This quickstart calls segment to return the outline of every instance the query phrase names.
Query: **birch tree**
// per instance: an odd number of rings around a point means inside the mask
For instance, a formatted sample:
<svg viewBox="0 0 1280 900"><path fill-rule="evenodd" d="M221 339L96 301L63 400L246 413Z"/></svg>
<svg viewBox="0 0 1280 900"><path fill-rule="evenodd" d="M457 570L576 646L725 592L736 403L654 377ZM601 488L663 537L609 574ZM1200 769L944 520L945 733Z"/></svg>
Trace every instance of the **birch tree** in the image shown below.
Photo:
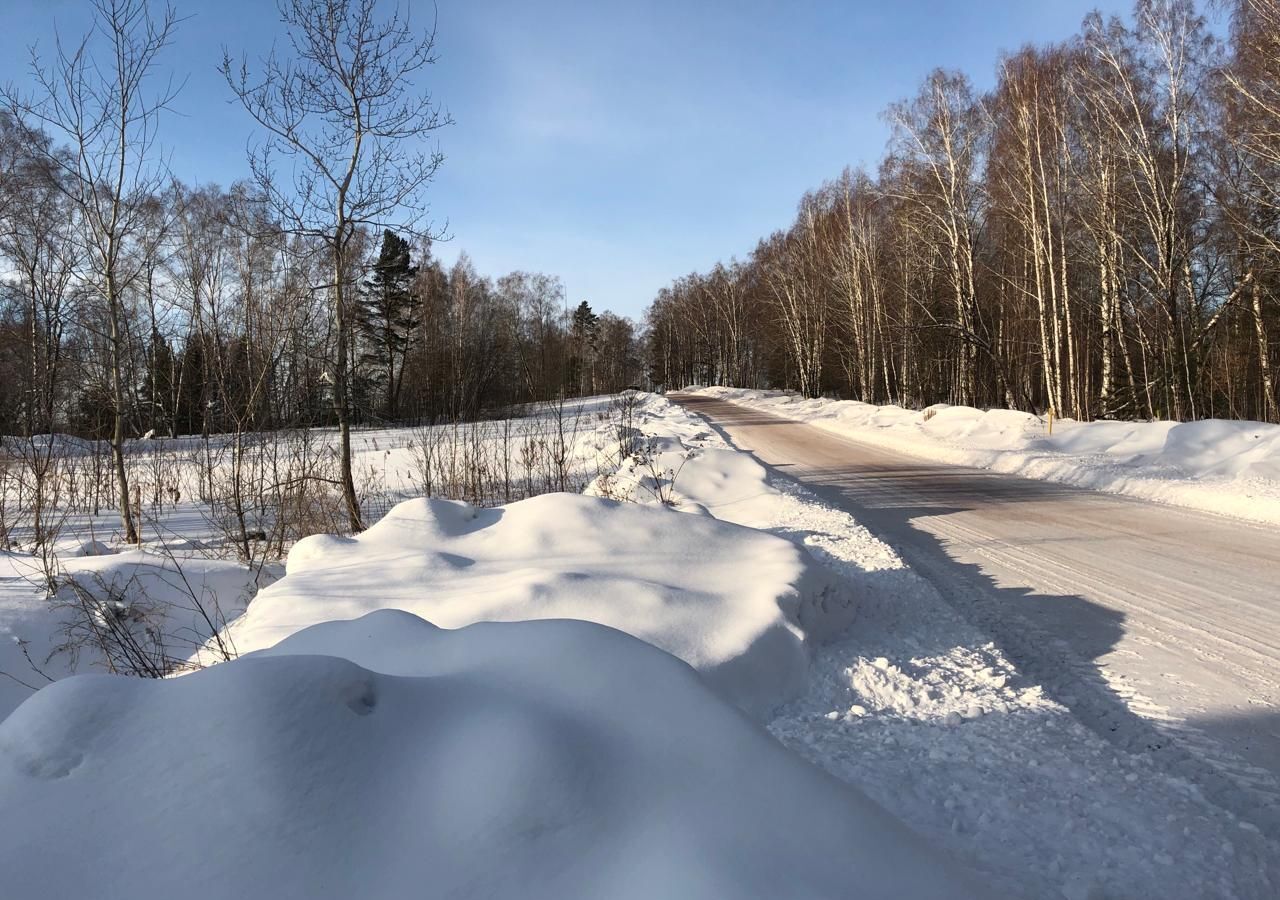
<svg viewBox="0 0 1280 900"><path fill-rule="evenodd" d="M265 135L248 160L255 181L287 232L321 240L328 258L329 283L321 287L330 295L335 341L330 361L333 409L340 433L340 485L351 530L360 531L364 524L352 474L350 382L356 283L360 273L356 251L359 231L391 230L420 236L429 231L425 192L444 158L438 149L423 148L423 141L451 120L427 92L416 87L422 72L436 61L434 25L424 31L412 23L407 8L399 7L380 18L377 0L280 0L277 8L288 35L288 56L271 52L254 75L245 59L236 62L225 52L221 70L234 95Z"/></svg>
<svg viewBox="0 0 1280 900"><path fill-rule="evenodd" d="M143 243L148 203L167 178L155 156L158 121L177 94L178 84L159 80L159 57L172 37L178 19L171 7L154 16L145 0L93 0L94 28L75 46L58 41L47 64L33 47L30 72L36 87L29 95L7 86L3 97L11 112L33 130L41 130L69 144L70 153L58 152L52 142L44 152L48 161L63 176L55 180L75 208L91 286L102 303L108 349L111 414L110 449L124 540L136 544L140 536L132 507L124 447L128 388L126 383L127 347L124 294L146 263L152 250Z"/></svg>
<svg viewBox="0 0 1280 900"><path fill-rule="evenodd" d="M977 393L977 367L978 319L976 311L975 260L975 232L980 198L976 176L982 134L978 106L966 77L937 70L928 77L919 94L912 101L893 105L887 113L894 130L893 146L902 159L910 162L918 177L919 192L904 198L917 202L943 252L953 303L953 324L958 340L955 393L956 403L974 404Z"/></svg>

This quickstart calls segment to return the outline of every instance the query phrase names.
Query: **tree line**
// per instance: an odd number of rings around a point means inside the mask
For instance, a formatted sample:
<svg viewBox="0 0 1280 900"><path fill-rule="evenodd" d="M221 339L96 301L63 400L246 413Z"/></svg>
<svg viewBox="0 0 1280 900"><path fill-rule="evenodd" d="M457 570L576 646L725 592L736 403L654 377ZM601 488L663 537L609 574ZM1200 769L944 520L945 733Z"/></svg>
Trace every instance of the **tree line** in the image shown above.
<svg viewBox="0 0 1280 900"><path fill-rule="evenodd" d="M1026 47L999 60L995 88L980 94L963 74L938 70L928 76L915 96L889 107L890 142L876 173L850 169L802 197L793 224L761 240L748 257L683 277L660 291L647 313L649 361L654 380L670 385L700 382L754 387L787 386L812 396L828 393L879 403L999 406L1078 418L1247 418L1280 422L1276 374L1280 359L1280 93L1280 0L1230 0L1229 32L1219 38L1193 0L1138 0L1129 21L1090 14L1077 35L1060 44Z"/></svg>
<svg viewBox="0 0 1280 900"><path fill-rule="evenodd" d="M226 188L184 184L169 172L158 149L159 128L180 90L158 67L181 19L173 9L143 0L93 0L95 28L81 40L32 57L30 79L0 94L0 434L31 435L60 431L110 442L125 539L137 541L124 456L128 438L336 425L341 433L340 484L353 531L362 527L351 471L349 431L354 424L480 418L491 410L568 395L617 390L635 380L640 361L635 327L627 320L582 306L570 313L558 278L524 271L490 279L478 273L465 254L447 268L432 253L440 237L428 219L427 190L444 156L425 142L451 121L420 84L434 60L435 32L412 23L402 7L380 15L378 0L278 0L288 43L256 63L225 54L219 70L257 135L244 180Z"/></svg>
<svg viewBox="0 0 1280 900"><path fill-rule="evenodd" d="M274 229L243 183L227 189L171 184L153 199L147 262L123 286L120 321L124 425L127 436L173 436L333 424L333 318L317 247ZM414 247L409 238L388 229L380 235L359 235L360 273L352 287L351 338L347 351L352 422L359 425L469 420L555 397L617 391L636 380L641 349L634 322L607 312L596 314L586 302L566 310L563 285L556 276L518 271L494 279L480 275L465 252L449 267L433 256L429 239ZM101 300L81 278L83 262L59 233L21 229L13 220L51 212L31 199L42 190L10 170L0 186L18 198L4 204L0 257L15 273L0 288L0 432L21 435L58 431L91 438L109 438L114 414L109 326ZM0 115L0 146L10 147L11 121Z"/></svg>

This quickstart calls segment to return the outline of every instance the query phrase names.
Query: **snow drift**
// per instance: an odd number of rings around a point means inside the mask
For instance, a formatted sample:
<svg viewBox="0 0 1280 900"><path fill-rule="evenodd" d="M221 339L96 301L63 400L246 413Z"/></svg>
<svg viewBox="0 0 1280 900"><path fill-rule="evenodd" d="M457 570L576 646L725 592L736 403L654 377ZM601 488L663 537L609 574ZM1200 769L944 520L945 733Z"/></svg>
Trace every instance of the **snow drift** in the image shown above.
<svg viewBox="0 0 1280 900"><path fill-rule="evenodd" d="M414 896L563 898L978 897L962 872L928 848L872 802L796 757L715 696L679 661L619 632L583 622L486 623L448 632L403 612L381 611L355 621L317 625L270 650L181 678L157 682L100 675L75 676L45 688L0 725L0 807L11 812L0 819L0 863L6 898L95 897L401 898Z"/></svg>
<svg viewBox="0 0 1280 900"><path fill-rule="evenodd" d="M355 537L313 536L298 542L289 555L286 577L260 592L244 616L230 626L230 639L241 653L266 648L306 626L330 620L352 619L379 608L405 609L449 629L476 622L568 618L596 622L624 631L671 653L697 669L720 694L759 719L805 690L808 669L807 634L822 636L848 621L854 607L848 586L817 565L802 548L782 538L708 518L579 495L550 494L486 510L455 501L418 499L401 503L369 530Z"/></svg>

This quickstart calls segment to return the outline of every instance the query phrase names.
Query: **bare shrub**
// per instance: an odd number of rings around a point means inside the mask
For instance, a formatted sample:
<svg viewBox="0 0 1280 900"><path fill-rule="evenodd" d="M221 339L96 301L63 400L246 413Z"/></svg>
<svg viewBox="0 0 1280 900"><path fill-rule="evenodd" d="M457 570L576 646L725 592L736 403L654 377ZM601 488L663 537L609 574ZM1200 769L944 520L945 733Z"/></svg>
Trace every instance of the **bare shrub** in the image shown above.
<svg viewBox="0 0 1280 900"><path fill-rule="evenodd" d="M463 500L481 507L509 502L552 491L580 491L589 481L580 452L586 424L580 412L559 401L534 410L524 418L464 423L454 421L417 428L410 443L414 480L424 496Z"/></svg>
<svg viewBox="0 0 1280 900"><path fill-rule="evenodd" d="M663 452L659 439L652 437L640 439L639 449L630 457L629 466L634 476L631 491L613 499L635 500L635 490L642 490L664 507L675 507L677 495L676 486L679 476L690 457L686 455L682 456L677 466L664 466L662 462Z"/></svg>
<svg viewBox="0 0 1280 900"><path fill-rule="evenodd" d="M640 451L643 441L643 433L636 425L637 412L642 404L640 396L636 391L624 391L613 398L607 415L617 442L617 460L620 464Z"/></svg>
<svg viewBox="0 0 1280 900"><path fill-rule="evenodd" d="M51 650L43 664L64 653L73 672L78 666L82 655L89 652L95 662L113 673L155 678L203 667L206 663L231 660L237 654L225 630L228 608L212 589L189 579L184 563L162 543L160 561L135 563L129 577L122 580L95 572L67 573L53 557L46 561L43 574L49 603L62 614L62 642ZM149 579L165 596L153 596L146 586ZM48 679L39 665L27 655L32 670ZM238 597L238 607L248 598Z"/></svg>
<svg viewBox="0 0 1280 900"><path fill-rule="evenodd" d="M299 429L282 438L272 461L273 481L267 489L271 507L267 520L268 542L277 557L282 557L292 543L305 536L317 533L345 533L349 524L345 501L341 487L338 456L333 448L325 445L321 436L308 429Z"/></svg>

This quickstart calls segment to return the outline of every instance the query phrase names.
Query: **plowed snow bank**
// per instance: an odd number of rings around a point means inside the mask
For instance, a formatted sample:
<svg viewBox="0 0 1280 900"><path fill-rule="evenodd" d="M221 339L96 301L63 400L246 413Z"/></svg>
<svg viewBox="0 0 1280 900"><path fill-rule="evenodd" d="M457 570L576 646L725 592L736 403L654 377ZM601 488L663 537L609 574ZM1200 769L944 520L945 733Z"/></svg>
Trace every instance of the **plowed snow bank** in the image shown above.
<svg viewBox="0 0 1280 900"><path fill-rule="evenodd" d="M286 578L263 590L229 632L241 653L266 648L306 626L329 620L351 619L380 608L404 609L449 629L476 622L569 618L595 622L623 630L692 664L725 697L759 719L805 690L808 667L806 629L824 634L847 623L854 603L848 588L791 541L709 518L579 495L551 494L484 510L458 502L420 499L401 503L377 524L354 539L316 535L299 542L289 556Z"/></svg>

